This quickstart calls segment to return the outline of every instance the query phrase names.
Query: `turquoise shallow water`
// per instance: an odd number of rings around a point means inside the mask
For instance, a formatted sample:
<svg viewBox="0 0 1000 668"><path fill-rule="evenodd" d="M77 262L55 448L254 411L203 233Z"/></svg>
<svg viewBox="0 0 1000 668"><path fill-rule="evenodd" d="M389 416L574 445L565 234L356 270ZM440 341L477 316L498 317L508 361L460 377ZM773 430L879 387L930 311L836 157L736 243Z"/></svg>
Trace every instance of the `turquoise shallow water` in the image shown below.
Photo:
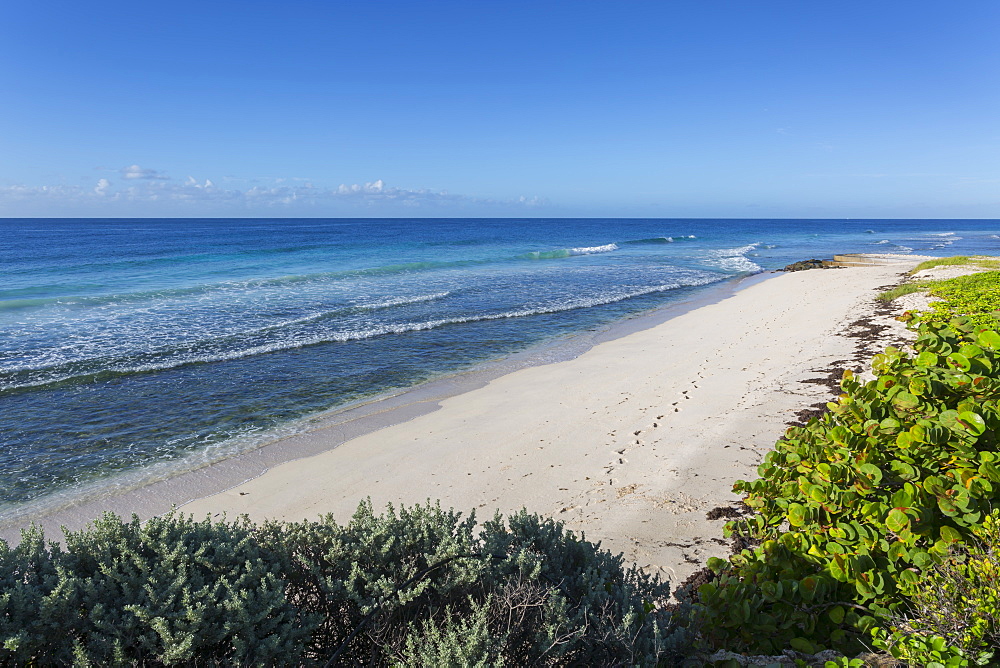
<svg viewBox="0 0 1000 668"><path fill-rule="evenodd" d="M447 374L668 304L731 277L839 252L908 252L936 255L967 253L1000 254L1000 221L624 220L607 219L153 220L5 219L0 228L0 514L89 485L107 485L151 463L176 462L179 469L255 446L310 415Z"/></svg>

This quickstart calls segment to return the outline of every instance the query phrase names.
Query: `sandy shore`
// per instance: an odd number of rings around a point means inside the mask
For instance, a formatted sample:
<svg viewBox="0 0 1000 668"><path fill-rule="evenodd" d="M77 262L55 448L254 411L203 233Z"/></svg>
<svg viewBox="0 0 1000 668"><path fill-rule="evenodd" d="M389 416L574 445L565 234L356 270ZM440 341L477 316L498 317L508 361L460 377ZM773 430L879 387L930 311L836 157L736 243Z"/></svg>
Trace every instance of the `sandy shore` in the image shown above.
<svg viewBox="0 0 1000 668"><path fill-rule="evenodd" d="M843 335L846 325L873 312L876 288L896 282L920 257L907 264L795 272L758 282L718 303L698 308L650 329L601 344L571 361L523 369L491 381L488 385L444 400L437 411L350 440L320 454L278 465L257 478L219 494L188 503L182 509L197 516L247 513L253 518L303 519L329 513L346 522L362 498L371 497L377 508L389 503L415 504L431 499L460 510L475 509L480 518L523 508L555 517L629 559L678 583L710 556L725 554L720 520L706 520L706 511L736 501L730 490L735 480L754 476L757 464L801 408L828 398L828 389L816 381L834 369L858 363L857 341ZM332 447L340 442L339 433L319 431L308 436Z"/></svg>

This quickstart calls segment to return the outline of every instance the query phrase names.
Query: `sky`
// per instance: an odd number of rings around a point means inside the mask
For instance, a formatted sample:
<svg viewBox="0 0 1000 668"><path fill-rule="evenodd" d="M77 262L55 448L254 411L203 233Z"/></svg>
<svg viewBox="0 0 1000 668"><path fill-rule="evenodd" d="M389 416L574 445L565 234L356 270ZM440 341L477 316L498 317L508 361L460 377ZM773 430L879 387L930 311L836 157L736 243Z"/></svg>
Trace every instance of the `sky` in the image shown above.
<svg viewBox="0 0 1000 668"><path fill-rule="evenodd" d="M571 217L1000 218L1000 4L994 0L924 1L687 0L576 2L534 0L202 2L43 1L5 3L0 28L0 217L438 217L463 216Z"/></svg>

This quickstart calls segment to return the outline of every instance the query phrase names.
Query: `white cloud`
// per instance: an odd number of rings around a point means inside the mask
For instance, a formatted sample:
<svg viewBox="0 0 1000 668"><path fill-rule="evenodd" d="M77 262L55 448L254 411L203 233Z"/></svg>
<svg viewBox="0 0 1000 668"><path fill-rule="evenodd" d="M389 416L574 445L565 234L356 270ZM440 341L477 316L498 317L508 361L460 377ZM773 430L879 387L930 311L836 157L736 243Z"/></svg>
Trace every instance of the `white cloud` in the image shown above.
<svg viewBox="0 0 1000 668"><path fill-rule="evenodd" d="M523 205L529 207L544 206L549 203L547 199L540 197L536 196L528 197L522 195L518 198L518 202Z"/></svg>
<svg viewBox="0 0 1000 668"><path fill-rule="evenodd" d="M320 187L300 179L272 178L271 185L255 185L248 187L219 186L210 179L199 180L189 175L183 182L173 181L159 172L133 165L122 171L124 182L117 184L103 177L92 187L66 186L19 186L0 187L0 210L11 216L19 209L32 215L46 215L46 211L78 211L77 215L137 215L202 215L215 214L238 215L264 209L278 213L282 208L298 214L319 215L350 215L352 211L364 210L368 216L372 211L399 212L416 208L429 212L436 211L479 209L494 211L544 206L548 202L541 198L524 196L511 200L492 199L453 194L444 190L410 189L387 185L382 179L362 183L342 184L334 188Z"/></svg>
<svg viewBox="0 0 1000 668"><path fill-rule="evenodd" d="M152 180L169 180L170 177L157 170L143 168L135 164L120 170L124 179L135 180L133 179Z"/></svg>

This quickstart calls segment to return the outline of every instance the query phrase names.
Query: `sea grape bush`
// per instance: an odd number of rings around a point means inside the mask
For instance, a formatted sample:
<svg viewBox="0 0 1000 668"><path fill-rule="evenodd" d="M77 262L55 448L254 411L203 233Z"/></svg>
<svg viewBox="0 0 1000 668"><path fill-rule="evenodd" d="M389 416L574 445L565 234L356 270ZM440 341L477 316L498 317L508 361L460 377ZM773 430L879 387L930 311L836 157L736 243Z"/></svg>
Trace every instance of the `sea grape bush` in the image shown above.
<svg viewBox="0 0 1000 668"><path fill-rule="evenodd" d="M957 546L966 542L1000 497L1000 458L997 441L1000 426L1000 334L959 317L945 324L917 318L918 335L912 355L891 347L873 359L874 380L864 383L847 371L841 384L843 393L826 414L803 427L791 427L758 468L760 479L734 485L754 514L727 524L727 531L750 546L726 560L708 561L717 578L699 588L705 638L719 646L768 653L790 646L808 652L824 648L859 651L868 635L896 614L921 581Z"/></svg>
<svg viewBox="0 0 1000 668"><path fill-rule="evenodd" d="M523 512L482 523L431 504L376 513L366 501L346 526L326 517L316 522L251 524L247 519L215 522L171 514L142 523L108 514L83 531L67 533L64 545L46 541L38 529L27 531L17 547L0 542L0 665L484 665L652 665L679 657L688 650L692 636L667 606L670 586L633 568L624 569L622 559L564 529L560 523Z"/></svg>

